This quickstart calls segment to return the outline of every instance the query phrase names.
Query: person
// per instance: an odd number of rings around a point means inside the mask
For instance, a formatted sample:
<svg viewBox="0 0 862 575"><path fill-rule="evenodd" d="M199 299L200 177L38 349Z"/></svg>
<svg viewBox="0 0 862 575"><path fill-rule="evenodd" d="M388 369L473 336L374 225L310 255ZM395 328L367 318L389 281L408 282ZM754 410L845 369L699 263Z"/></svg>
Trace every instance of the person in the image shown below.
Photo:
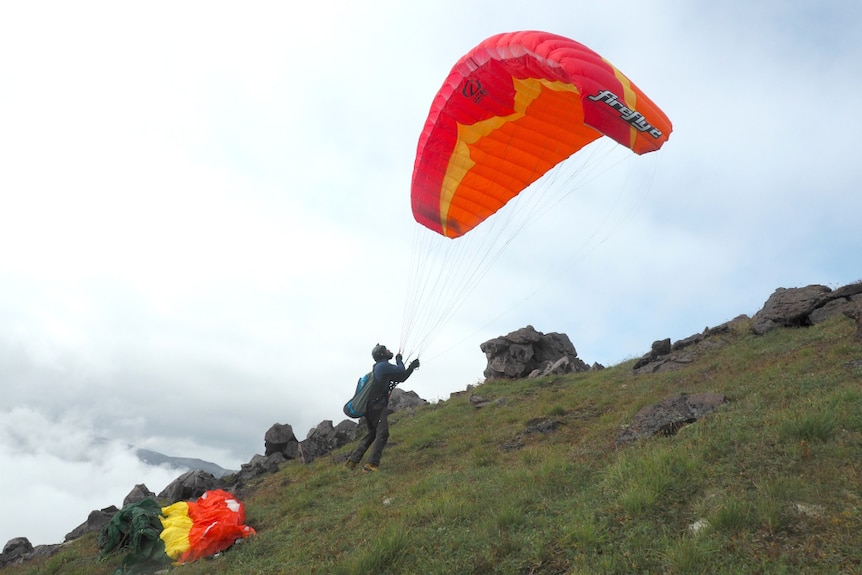
<svg viewBox="0 0 862 575"><path fill-rule="evenodd" d="M388 362L393 358L393 353L384 346L378 343L372 350L372 357L375 362L373 369L373 380L366 408L365 419L368 430L366 435L348 458L346 465L349 469L354 469L362 459L367 450L371 448L368 460L364 466L362 471L373 472L378 471L383 450L388 440L389 435L388 414L388 402L390 394L396 385L406 380L420 365L419 359L415 359L405 368L401 354L395 355L396 364Z"/></svg>

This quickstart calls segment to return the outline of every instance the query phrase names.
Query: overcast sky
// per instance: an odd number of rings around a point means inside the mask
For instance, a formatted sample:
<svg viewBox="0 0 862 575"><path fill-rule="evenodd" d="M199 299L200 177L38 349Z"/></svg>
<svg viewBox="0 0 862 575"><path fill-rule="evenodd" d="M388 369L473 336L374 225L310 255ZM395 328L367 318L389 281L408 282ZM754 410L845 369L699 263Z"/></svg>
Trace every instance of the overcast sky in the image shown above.
<svg viewBox="0 0 862 575"><path fill-rule="evenodd" d="M303 6L285 2L5 2L0 7L0 490L6 498L0 541L24 535L35 544L59 542L94 509L119 504L137 482L159 492L177 473L141 468L128 451L129 444L236 468L264 449L263 435L273 423L290 423L299 439L322 420L338 421L357 377L369 369L373 344L400 345L415 229L408 192L416 147L432 98L458 58L490 34L525 29L546 30L578 40L613 62L663 109L675 125L669 141L658 153L626 159L581 181L514 239L422 355L423 366L404 386L433 401L481 380L485 362L479 343L530 324L540 331L566 333L585 362L612 365L647 352L656 339L680 339L761 307L774 289L820 283L834 288L862 279L857 116L862 108L862 5L855 0L693 1L370 1Z"/></svg>

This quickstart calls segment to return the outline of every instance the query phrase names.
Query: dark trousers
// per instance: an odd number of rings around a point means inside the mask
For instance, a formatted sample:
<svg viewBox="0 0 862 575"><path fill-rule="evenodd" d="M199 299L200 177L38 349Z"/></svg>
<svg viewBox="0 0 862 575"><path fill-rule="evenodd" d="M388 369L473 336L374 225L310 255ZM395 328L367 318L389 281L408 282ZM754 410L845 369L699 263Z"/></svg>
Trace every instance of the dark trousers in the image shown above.
<svg viewBox="0 0 862 575"><path fill-rule="evenodd" d="M368 408L365 415L368 432L348 459L358 464L367 450L371 448L368 463L375 466L379 466L383 450L389 438L388 409L387 404L369 404Z"/></svg>

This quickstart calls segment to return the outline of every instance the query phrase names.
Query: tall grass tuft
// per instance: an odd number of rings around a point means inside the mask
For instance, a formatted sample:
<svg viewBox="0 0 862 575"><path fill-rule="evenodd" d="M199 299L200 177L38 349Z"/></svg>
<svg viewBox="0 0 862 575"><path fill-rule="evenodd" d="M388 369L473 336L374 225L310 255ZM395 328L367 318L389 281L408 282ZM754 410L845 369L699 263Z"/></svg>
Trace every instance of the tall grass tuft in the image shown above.
<svg viewBox="0 0 862 575"><path fill-rule="evenodd" d="M654 443L645 449L627 454L609 467L605 475L605 486L614 494L625 512L634 518L653 513L659 505L667 502L671 497L684 495L697 489L697 461L688 453L675 449L668 445Z"/></svg>
<svg viewBox="0 0 862 575"><path fill-rule="evenodd" d="M837 419L834 411L826 409L794 414L790 419L782 423L780 429L781 436L800 440L826 442L834 437L837 426Z"/></svg>
<svg viewBox="0 0 862 575"><path fill-rule="evenodd" d="M355 553L342 562L334 566L332 575L346 575L388 573L398 573L400 561L407 552L409 543L409 535L397 526L386 526L383 531L367 544L359 545Z"/></svg>
<svg viewBox="0 0 862 575"><path fill-rule="evenodd" d="M717 531L731 533L743 530L749 527L753 524L755 511L751 503L734 495L729 495L717 506L711 514L708 521L709 525Z"/></svg>
<svg viewBox="0 0 862 575"><path fill-rule="evenodd" d="M664 568L661 572L670 575L698 575L714 573L713 559L718 550L713 540L707 537L686 536L668 541L663 556Z"/></svg>

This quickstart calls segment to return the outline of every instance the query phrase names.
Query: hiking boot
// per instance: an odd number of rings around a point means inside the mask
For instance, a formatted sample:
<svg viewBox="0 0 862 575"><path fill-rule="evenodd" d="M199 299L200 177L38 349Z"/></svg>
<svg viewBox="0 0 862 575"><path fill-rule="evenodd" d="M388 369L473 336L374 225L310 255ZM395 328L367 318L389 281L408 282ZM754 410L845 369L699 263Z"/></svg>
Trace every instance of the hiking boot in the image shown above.
<svg viewBox="0 0 862 575"><path fill-rule="evenodd" d="M366 463L363 467L363 472L378 472L379 470L378 466L374 465L370 463Z"/></svg>
<svg viewBox="0 0 862 575"><path fill-rule="evenodd" d="M345 467L349 470L354 470L356 466L356 462L353 461L348 459L345 464Z"/></svg>

